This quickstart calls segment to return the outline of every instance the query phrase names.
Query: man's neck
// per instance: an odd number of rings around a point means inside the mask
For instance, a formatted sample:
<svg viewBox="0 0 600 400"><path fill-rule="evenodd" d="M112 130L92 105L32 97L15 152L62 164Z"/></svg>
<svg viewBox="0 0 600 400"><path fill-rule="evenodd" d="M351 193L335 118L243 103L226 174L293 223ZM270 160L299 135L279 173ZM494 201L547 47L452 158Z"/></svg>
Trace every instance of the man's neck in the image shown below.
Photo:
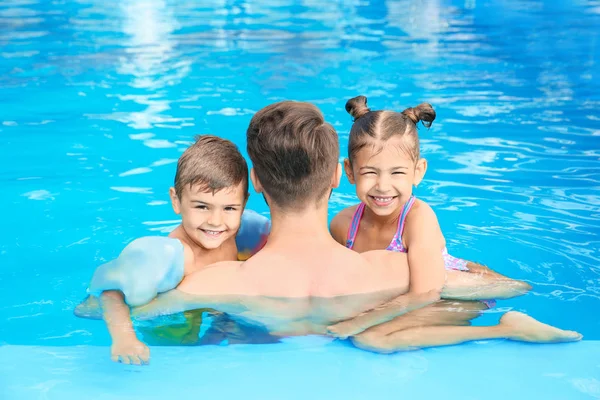
<svg viewBox="0 0 600 400"><path fill-rule="evenodd" d="M328 202L324 200L319 203L301 210L296 210L282 209L274 205L271 208L271 217L272 223L271 232L268 240L268 244L272 244L286 242L292 239L303 242L314 242L333 241L327 226L327 210Z"/></svg>

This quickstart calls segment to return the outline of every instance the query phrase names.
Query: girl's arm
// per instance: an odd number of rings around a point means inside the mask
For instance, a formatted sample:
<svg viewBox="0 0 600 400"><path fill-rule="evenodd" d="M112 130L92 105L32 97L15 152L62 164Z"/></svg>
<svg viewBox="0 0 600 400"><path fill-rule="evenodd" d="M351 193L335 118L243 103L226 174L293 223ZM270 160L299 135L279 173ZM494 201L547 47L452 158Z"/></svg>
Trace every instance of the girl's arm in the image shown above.
<svg viewBox="0 0 600 400"><path fill-rule="evenodd" d="M408 293L397 298L374 309L363 313L352 319L344 321L327 328L331 335L342 338L355 335L371 327L391 320L396 317L436 302L441 298L459 300L474 300L505 299L523 295L532 288L527 283L508 278L500 279L484 274L471 273L463 271L446 271L443 259L442 252L445 242L436 217L432 209L426 203L420 203L418 209L413 209L407 218L405 234L406 244L408 251L408 261L410 272L410 289Z"/></svg>
<svg viewBox="0 0 600 400"><path fill-rule="evenodd" d="M329 327L328 331L331 335L344 338L361 332L371 327L391 320L399 316L434 303L440 299L445 281L445 268L442 253L444 245L444 239L434 212L427 204L420 202L409 214L405 223L405 231L403 235L408 252L408 261L410 273L410 287L408 293L401 296L372 310L365 312L354 318Z"/></svg>
<svg viewBox="0 0 600 400"><path fill-rule="evenodd" d="M347 238L348 230L355 210L357 206L353 206L343 210L334 217L330 223L329 229L331 234L335 241L345 246Z"/></svg>

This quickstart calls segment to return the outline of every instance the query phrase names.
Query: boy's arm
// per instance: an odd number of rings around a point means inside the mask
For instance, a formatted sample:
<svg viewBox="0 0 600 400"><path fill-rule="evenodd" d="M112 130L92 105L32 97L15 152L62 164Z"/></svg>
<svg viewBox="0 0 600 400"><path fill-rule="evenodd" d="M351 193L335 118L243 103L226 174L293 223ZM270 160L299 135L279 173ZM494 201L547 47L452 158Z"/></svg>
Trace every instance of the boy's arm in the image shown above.
<svg viewBox="0 0 600 400"><path fill-rule="evenodd" d="M146 304L159 293L175 288L183 279L185 269L186 249L181 241L167 237L149 236L136 239L127 245L116 259L99 266L95 271L87 291L92 294L99 294L106 291L117 290L123 293L126 303L131 306Z"/></svg>
<svg viewBox="0 0 600 400"><path fill-rule="evenodd" d="M112 290L103 292L100 297L103 311L103 318L106 324L112 340L111 351L111 359L116 362L122 361L125 364L134 364L139 365L148 363L150 356L149 348L145 344L138 340L134 330L130 316L130 310L124 300L123 294L119 291Z"/></svg>
<svg viewBox="0 0 600 400"><path fill-rule="evenodd" d="M101 314L107 326L112 340L111 357L114 361L120 361L127 364L143 364L149 361L149 348L137 339L131 322L129 305L137 305L146 303L156 296L157 292L166 290L176 287L183 277L184 269L185 250L183 245L179 240L162 237L143 237L133 241L124 248L117 259L107 262L96 269L88 289L90 293L98 295L99 301L97 314ZM78 312L79 305L75 311L77 315L83 316L93 314L93 309L87 308L85 313Z"/></svg>

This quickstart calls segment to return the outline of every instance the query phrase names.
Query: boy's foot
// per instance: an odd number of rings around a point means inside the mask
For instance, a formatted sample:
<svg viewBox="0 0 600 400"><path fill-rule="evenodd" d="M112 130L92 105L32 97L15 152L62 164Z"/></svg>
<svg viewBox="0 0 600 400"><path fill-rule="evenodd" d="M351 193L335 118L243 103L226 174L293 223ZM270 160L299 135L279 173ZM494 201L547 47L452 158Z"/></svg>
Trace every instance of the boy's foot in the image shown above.
<svg viewBox="0 0 600 400"><path fill-rule="evenodd" d="M536 343L549 343L572 342L581 340L583 336L577 332L564 330L542 323L529 316L519 312L513 311L505 313L500 320L499 326L509 331L508 338L515 340Z"/></svg>
<svg viewBox="0 0 600 400"><path fill-rule="evenodd" d="M74 308L74 312L75 316L82 318L97 319L103 319L102 310L99 298L95 296L90 295Z"/></svg>

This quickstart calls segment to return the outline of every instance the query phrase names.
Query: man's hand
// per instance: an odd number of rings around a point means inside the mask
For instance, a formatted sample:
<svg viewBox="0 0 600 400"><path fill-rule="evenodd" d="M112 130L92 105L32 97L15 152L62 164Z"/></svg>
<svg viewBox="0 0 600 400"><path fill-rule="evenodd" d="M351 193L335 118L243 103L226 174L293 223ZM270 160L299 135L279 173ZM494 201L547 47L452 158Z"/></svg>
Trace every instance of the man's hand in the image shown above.
<svg viewBox="0 0 600 400"><path fill-rule="evenodd" d="M333 325L327 327L327 334L334 337L341 339L347 339L347 338L363 332L365 329L358 323L353 319L343 321Z"/></svg>
<svg viewBox="0 0 600 400"><path fill-rule="evenodd" d="M128 338L114 341L111 347L111 357L112 361L126 364L141 365L148 364L150 359L150 350L145 344L134 337L135 338Z"/></svg>
<svg viewBox="0 0 600 400"><path fill-rule="evenodd" d="M392 320L397 317L432 304L440 299L440 292L434 289L424 293L416 293L410 292L400 296L371 310L364 312L353 318L327 327L327 333L331 336L343 339L356 335L374 326L382 324Z"/></svg>

